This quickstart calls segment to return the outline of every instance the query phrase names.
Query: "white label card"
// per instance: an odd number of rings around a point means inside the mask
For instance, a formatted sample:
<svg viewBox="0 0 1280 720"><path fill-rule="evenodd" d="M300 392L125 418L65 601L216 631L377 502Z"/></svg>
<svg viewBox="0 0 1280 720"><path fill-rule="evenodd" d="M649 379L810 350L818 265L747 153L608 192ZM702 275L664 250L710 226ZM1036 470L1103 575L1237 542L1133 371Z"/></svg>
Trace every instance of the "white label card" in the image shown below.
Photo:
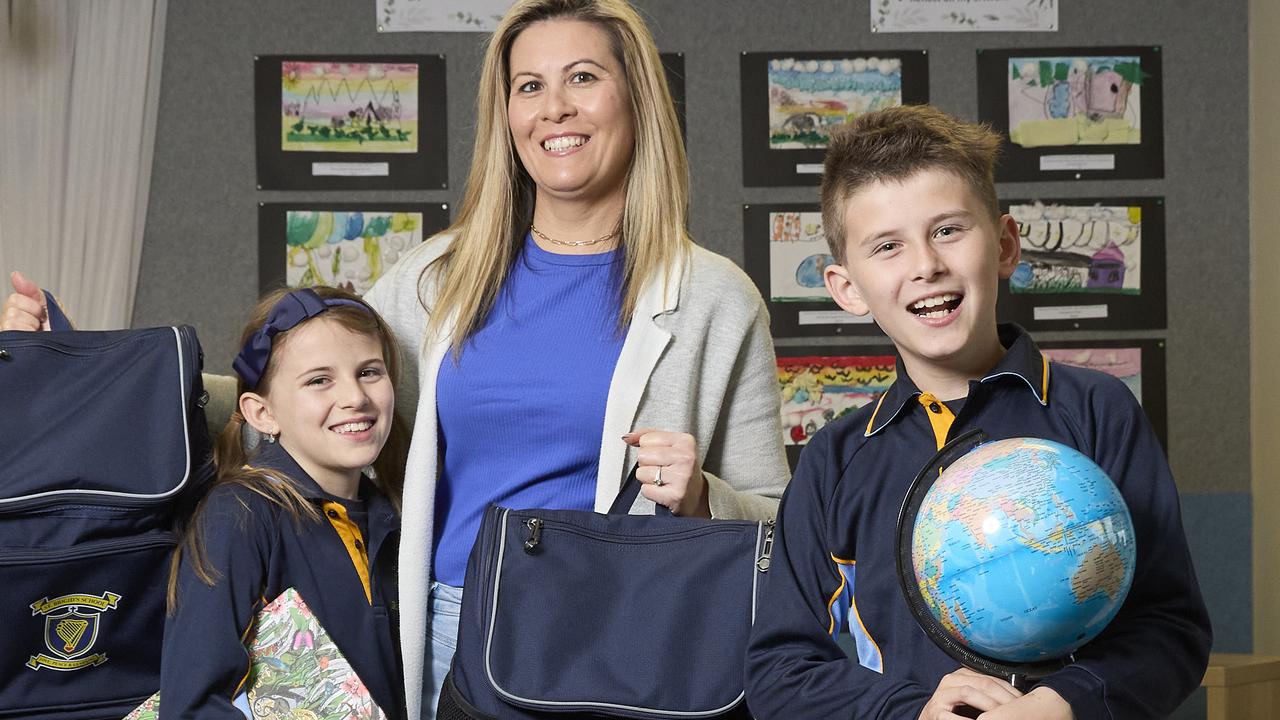
<svg viewBox="0 0 1280 720"><path fill-rule="evenodd" d="M823 163L801 163L796 165L796 174L822 174L823 170Z"/></svg>
<svg viewBox="0 0 1280 720"><path fill-rule="evenodd" d="M1075 154L1071 155L1045 155L1040 157L1040 171L1100 170L1110 171L1115 169L1115 156L1111 154Z"/></svg>
<svg viewBox="0 0 1280 720"><path fill-rule="evenodd" d="M371 177L382 177L389 176L389 162L351 163L328 162L316 162L311 165L313 176Z"/></svg>
<svg viewBox="0 0 1280 720"><path fill-rule="evenodd" d="M1038 321L1049 320L1097 319L1108 317L1108 305L1071 306L1038 306L1034 308L1033 313L1034 319Z"/></svg>
<svg viewBox="0 0 1280 720"><path fill-rule="evenodd" d="M839 310L829 310L825 311L798 311L798 325L835 324L869 324L875 322L871 315L858 316Z"/></svg>

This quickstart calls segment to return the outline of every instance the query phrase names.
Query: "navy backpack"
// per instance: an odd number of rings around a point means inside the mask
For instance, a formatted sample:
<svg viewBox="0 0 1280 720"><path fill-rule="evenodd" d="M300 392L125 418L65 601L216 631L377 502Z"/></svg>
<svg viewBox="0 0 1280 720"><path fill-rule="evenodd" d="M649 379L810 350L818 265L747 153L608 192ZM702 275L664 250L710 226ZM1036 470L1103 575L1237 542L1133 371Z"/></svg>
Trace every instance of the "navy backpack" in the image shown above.
<svg viewBox="0 0 1280 720"><path fill-rule="evenodd" d="M158 689L168 564L175 541L175 520L212 476L201 379L201 351L194 332L189 326L105 332L0 332L0 589L0 717L33 720L119 719ZM65 322L54 304L49 305L55 330Z"/></svg>

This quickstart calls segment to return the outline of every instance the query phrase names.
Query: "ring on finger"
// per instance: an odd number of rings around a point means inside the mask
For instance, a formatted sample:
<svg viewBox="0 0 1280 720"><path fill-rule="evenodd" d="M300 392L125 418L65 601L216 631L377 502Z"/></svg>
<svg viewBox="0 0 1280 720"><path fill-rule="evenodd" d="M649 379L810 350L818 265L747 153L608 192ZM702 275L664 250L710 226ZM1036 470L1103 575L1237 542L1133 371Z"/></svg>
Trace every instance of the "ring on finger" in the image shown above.
<svg viewBox="0 0 1280 720"><path fill-rule="evenodd" d="M658 487L662 487L666 483L662 478L662 466L658 466L654 477L653 484Z"/></svg>

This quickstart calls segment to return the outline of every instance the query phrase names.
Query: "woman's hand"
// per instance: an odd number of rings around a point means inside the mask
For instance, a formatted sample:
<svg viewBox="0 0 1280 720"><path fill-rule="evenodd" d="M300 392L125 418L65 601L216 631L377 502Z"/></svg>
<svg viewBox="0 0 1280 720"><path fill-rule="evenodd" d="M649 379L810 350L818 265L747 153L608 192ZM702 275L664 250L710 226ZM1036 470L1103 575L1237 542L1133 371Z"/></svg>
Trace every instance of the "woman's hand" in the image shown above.
<svg viewBox="0 0 1280 720"><path fill-rule="evenodd" d="M641 483L641 493L651 501L666 506L674 515L710 518L707 484L699 464L696 439L690 434L647 429L637 429L621 437L627 444L637 448L637 478Z"/></svg>
<svg viewBox="0 0 1280 720"><path fill-rule="evenodd" d="M0 330L11 330L30 331L49 330L48 313L44 294L38 285L26 278L19 271L15 271L9 276L15 292L8 296L0 313Z"/></svg>

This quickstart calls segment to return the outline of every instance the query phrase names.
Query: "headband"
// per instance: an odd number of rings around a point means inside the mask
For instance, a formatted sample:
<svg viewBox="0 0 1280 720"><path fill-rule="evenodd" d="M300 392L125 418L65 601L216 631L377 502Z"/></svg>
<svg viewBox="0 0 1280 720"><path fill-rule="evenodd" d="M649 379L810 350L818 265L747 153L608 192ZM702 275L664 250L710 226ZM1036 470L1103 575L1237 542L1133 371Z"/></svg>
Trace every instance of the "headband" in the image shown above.
<svg viewBox="0 0 1280 720"><path fill-rule="evenodd" d="M369 308L361 302L343 298L323 299L311 289L298 289L290 292L275 303L269 312L265 324L247 340L233 363L233 368L250 389L257 388L270 357L275 335L292 329L307 319L317 316L336 306L352 306L369 313Z"/></svg>

